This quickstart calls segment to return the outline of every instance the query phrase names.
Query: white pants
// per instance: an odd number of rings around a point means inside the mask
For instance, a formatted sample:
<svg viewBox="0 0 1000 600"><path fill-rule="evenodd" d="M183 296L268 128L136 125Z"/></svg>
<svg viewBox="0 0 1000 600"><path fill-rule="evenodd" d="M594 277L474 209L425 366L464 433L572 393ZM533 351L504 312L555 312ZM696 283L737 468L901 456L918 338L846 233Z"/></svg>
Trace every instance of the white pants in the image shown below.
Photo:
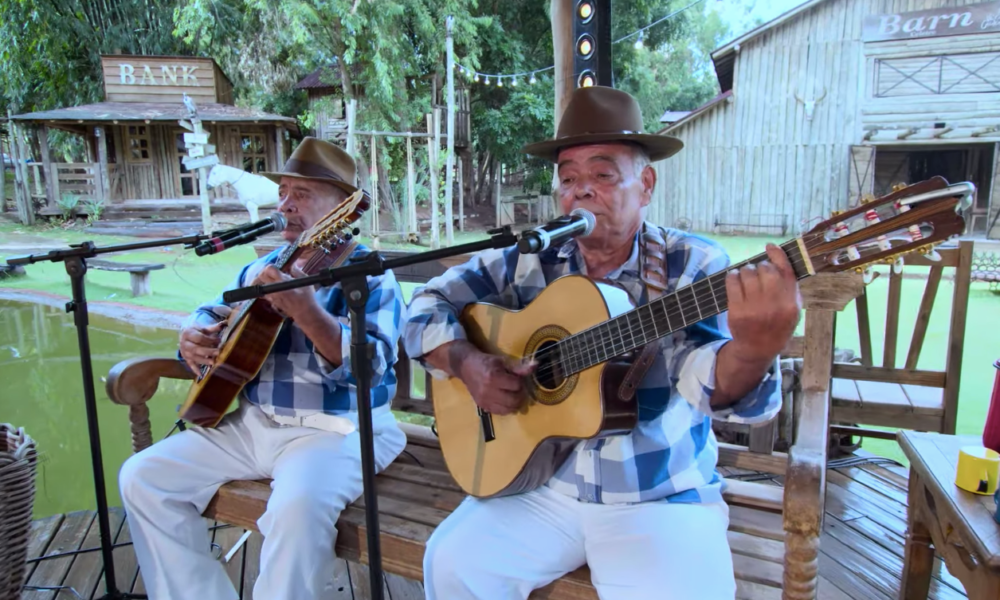
<svg viewBox="0 0 1000 600"><path fill-rule="evenodd" d="M592 582L602 600L733 600L736 592L732 559L727 539L728 507L722 502L710 505L676 504L660 502L631 505L602 505L582 503L544 487L525 494L485 500L467 498L435 531L428 542L424 560L424 583L428 600L525 599L533 591L586 564L592 572Z"/></svg>
<svg viewBox="0 0 1000 600"><path fill-rule="evenodd" d="M226 600L239 598L221 563L210 552L210 539L205 521L200 515L220 486L230 480L273 478L272 491L266 511L256 523L264 538L260 560L260 573L254 588L254 597L272 600L306 600L332 598L336 523L342 510L363 493L359 432L344 435L303 427L280 427L268 419L257 406L244 402L215 429L194 428L172 435L128 459L119 473L121 494L144 583L150 600ZM389 411L374 417L374 454L379 472L390 464L405 448L405 436Z"/></svg>

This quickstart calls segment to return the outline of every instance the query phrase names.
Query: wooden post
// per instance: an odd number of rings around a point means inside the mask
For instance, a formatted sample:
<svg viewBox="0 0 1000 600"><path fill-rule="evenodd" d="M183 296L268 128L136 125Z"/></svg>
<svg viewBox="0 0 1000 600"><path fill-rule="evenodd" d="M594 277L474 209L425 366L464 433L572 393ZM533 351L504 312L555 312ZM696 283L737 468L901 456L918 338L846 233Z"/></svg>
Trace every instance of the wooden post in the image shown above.
<svg viewBox="0 0 1000 600"><path fill-rule="evenodd" d="M275 131L275 147L277 163L276 166L277 170L281 171L285 162L284 149L284 135L285 129L281 126L276 126Z"/></svg>
<svg viewBox="0 0 1000 600"><path fill-rule="evenodd" d="M445 221L446 241L449 246L454 245L453 206L453 191L455 158L454 154L455 120L454 64L452 28L453 24L453 17L449 16L446 21L447 25L446 30L447 74L446 78L447 84L447 140L445 186Z"/></svg>
<svg viewBox="0 0 1000 600"><path fill-rule="evenodd" d="M2 138L0 138L0 213L5 212L6 206L6 164L2 157L5 154L12 156L12 152L4 152L4 146L2 142Z"/></svg>
<svg viewBox="0 0 1000 600"><path fill-rule="evenodd" d="M501 201L502 175L503 165L497 161L497 167L495 171L495 199L496 221L496 227L501 227Z"/></svg>
<svg viewBox="0 0 1000 600"><path fill-rule="evenodd" d="M457 157L457 164L458 186L458 198L459 230L464 232L464 187L463 164L461 157Z"/></svg>
<svg viewBox="0 0 1000 600"><path fill-rule="evenodd" d="M105 126L96 126L94 131L97 146L100 172L97 182L99 190L98 198L109 205L111 201L110 181L108 159L107 138Z"/></svg>
<svg viewBox="0 0 1000 600"><path fill-rule="evenodd" d="M428 143L429 153L431 232L431 248L436 249L440 247L440 242L438 216L438 177L437 164L440 139L440 131L439 122L440 110L436 108L427 116L429 133Z"/></svg>
<svg viewBox="0 0 1000 600"><path fill-rule="evenodd" d="M45 183L45 191L47 202L47 206L51 208L55 207L58 200L57 195L57 186L53 184L58 180L57 172L51 160L48 142L49 134L49 127L43 123L40 128L39 143L42 156L42 165Z"/></svg>
<svg viewBox="0 0 1000 600"><path fill-rule="evenodd" d="M370 182L372 199L371 216L371 234L373 242L373 249L379 250L379 214L378 193L379 189L378 180L377 151L377 138L373 134L370 138Z"/></svg>
<svg viewBox="0 0 1000 600"><path fill-rule="evenodd" d="M554 57L554 120L553 131L558 130L558 123L575 87L573 73L574 45L573 37L574 0L550 0ZM558 170L553 166L552 189L558 189Z"/></svg>
<svg viewBox="0 0 1000 600"><path fill-rule="evenodd" d="M407 150L407 229L408 233L419 233L419 228L417 223L415 190L415 177L413 159L412 136L407 136L406 140Z"/></svg>
<svg viewBox="0 0 1000 600"><path fill-rule="evenodd" d="M19 128L11 119L11 113L8 109L8 119L10 135L10 143L14 165L15 182L14 189L15 201L21 223L25 225L33 225L35 221L30 191L27 184L26 169L23 161L27 159L22 153L23 146L20 140Z"/></svg>
<svg viewBox="0 0 1000 600"><path fill-rule="evenodd" d="M347 144L346 151L354 159L356 148L356 141L355 137L356 123L356 116L357 100L352 98L348 100L347 105Z"/></svg>

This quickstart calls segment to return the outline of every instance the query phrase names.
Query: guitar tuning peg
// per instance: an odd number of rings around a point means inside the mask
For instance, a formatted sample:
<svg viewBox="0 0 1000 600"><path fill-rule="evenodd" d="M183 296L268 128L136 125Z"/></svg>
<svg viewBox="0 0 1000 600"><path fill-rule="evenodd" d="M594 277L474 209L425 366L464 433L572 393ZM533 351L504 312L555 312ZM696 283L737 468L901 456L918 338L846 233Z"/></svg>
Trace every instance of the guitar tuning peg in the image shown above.
<svg viewBox="0 0 1000 600"><path fill-rule="evenodd" d="M874 278L873 272L871 270L868 266L863 267L859 267L855 270L862 274L863 282L866 285L872 282Z"/></svg>
<svg viewBox="0 0 1000 600"><path fill-rule="evenodd" d="M906 188L907 186L906 184L902 182L898 182L892 186L892 190L893 192L897 192L902 190Z"/></svg>
<svg viewBox="0 0 1000 600"><path fill-rule="evenodd" d="M895 260L894 260L892 264L892 268L893 272L897 274L901 274L904 266L904 262L902 256L897 256Z"/></svg>
<svg viewBox="0 0 1000 600"><path fill-rule="evenodd" d="M831 213L831 217L834 218L846 211L840 210L832 210Z"/></svg>
<svg viewBox="0 0 1000 600"><path fill-rule="evenodd" d="M872 202L875 198L871 195L867 195L862 196L859 202L863 205Z"/></svg>

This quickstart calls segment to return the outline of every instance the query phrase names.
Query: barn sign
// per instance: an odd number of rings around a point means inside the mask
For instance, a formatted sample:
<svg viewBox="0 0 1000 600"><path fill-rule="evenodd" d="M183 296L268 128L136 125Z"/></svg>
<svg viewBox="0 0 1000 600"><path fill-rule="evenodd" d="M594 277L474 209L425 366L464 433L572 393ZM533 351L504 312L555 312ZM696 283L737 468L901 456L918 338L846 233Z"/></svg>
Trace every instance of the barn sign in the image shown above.
<svg viewBox="0 0 1000 600"><path fill-rule="evenodd" d="M866 16L863 23L862 39L866 42L915 38L948 36L1000 32L1000 1L957 7L947 7L918 11Z"/></svg>

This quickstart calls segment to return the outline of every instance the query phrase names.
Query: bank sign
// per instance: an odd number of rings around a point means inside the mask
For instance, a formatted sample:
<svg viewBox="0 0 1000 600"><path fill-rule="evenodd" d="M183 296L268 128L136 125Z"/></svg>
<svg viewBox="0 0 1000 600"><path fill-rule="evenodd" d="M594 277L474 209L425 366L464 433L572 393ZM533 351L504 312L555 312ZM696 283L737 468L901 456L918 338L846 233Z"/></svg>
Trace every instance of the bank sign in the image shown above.
<svg viewBox="0 0 1000 600"><path fill-rule="evenodd" d="M1000 32L1000 1L956 7L950 7L910 12L866 16L863 23L862 39L867 42L876 41Z"/></svg>

